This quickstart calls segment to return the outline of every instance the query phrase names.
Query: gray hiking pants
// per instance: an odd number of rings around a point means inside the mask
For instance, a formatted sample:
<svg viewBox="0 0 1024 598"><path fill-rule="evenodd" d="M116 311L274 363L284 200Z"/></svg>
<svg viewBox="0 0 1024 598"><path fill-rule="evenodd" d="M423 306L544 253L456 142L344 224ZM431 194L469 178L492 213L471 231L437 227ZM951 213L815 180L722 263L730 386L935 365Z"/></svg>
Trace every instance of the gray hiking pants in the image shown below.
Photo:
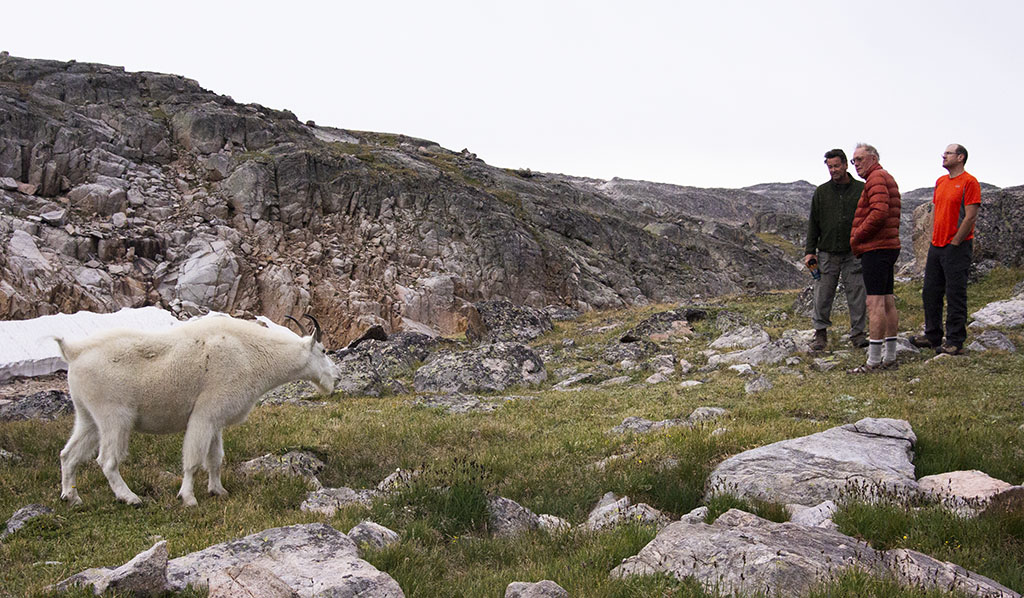
<svg viewBox="0 0 1024 598"><path fill-rule="evenodd" d="M819 250L818 257L821 278L815 282L813 325L816 330L825 329L831 326L831 313L838 283L842 280L848 304L851 324L850 335L855 336L865 333L866 317L866 292L863 279L861 263L851 252L841 253L831 253Z"/></svg>

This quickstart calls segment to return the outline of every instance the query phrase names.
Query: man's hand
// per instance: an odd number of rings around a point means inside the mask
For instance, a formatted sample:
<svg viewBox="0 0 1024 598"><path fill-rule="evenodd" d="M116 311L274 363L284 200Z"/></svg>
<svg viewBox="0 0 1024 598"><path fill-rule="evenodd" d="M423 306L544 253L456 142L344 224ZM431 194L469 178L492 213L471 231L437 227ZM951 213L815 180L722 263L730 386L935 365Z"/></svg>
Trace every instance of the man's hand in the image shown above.
<svg viewBox="0 0 1024 598"><path fill-rule="evenodd" d="M809 253L805 255L804 260L805 267L809 267L810 263L812 259L816 259L816 254L814 253Z"/></svg>

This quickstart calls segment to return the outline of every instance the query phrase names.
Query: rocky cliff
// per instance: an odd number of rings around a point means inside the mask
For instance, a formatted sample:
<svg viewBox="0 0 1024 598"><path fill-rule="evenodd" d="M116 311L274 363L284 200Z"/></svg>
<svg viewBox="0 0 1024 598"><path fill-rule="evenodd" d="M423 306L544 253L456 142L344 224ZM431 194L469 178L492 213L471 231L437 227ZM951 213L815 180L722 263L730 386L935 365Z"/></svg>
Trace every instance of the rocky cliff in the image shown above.
<svg viewBox="0 0 1024 598"><path fill-rule="evenodd" d="M345 342L375 323L390 330L431 328L444 334L459 334L473 316L473 302L503 298L524 305L558 304L583 309L684 300L695 297L802 284L801 272L778 250L752 237L751 214L771 213L778 199L739 190L692 190L683 204L650 206L638 183L602 182L488 166L467 150L452 152L432 142L395 135L350 131L299 122L291 112L233 102L184 77L92 64L21 59L2 54L0 68L0 319L19 319L75 310L111 311L124 306L158 305L186 313L216 310L237 314L296 315L309 311L319 316L333 342Z"/></svg>

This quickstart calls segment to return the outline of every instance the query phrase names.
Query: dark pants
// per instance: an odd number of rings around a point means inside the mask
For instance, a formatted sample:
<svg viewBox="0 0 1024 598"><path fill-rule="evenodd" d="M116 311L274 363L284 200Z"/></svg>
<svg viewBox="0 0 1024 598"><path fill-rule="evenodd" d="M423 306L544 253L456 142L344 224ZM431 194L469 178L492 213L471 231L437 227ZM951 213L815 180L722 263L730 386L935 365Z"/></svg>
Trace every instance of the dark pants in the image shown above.
<svg viewBox="0 0 1024 598"><path fill-rule="evenodd" d="M943 247L930 246L926 263L922 296L925 318L925 335L933 345L941 345L943 337L943 297L946 302L945 337L948 343L961 348L966 339L967 299L967 286L969 269L972 261L972 240L966 240L959 246L948 245Z"/></svg>

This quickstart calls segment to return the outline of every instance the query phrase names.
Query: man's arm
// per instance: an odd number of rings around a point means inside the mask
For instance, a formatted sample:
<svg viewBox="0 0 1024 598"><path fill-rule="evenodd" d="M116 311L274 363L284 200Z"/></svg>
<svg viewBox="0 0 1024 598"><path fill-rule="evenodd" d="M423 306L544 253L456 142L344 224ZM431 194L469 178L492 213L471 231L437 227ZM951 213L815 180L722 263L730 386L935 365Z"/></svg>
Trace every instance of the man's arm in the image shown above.
<svg viewBox="0 0 1024 598"><path fill-rule="evenodd" d="M978 215L980 204L969 204L965 206L965 216L951 242L952 245L959 246L963 241L972 231Z"/></svg>
<svg viewBox="0 0 1024 598"><path fill-rule="evenodd" d="M808 223L804 262L806 267L811 258L815 256L818 242L820 238L819 209L818 193L817 190L812 198L812 205Z"/></svg>

